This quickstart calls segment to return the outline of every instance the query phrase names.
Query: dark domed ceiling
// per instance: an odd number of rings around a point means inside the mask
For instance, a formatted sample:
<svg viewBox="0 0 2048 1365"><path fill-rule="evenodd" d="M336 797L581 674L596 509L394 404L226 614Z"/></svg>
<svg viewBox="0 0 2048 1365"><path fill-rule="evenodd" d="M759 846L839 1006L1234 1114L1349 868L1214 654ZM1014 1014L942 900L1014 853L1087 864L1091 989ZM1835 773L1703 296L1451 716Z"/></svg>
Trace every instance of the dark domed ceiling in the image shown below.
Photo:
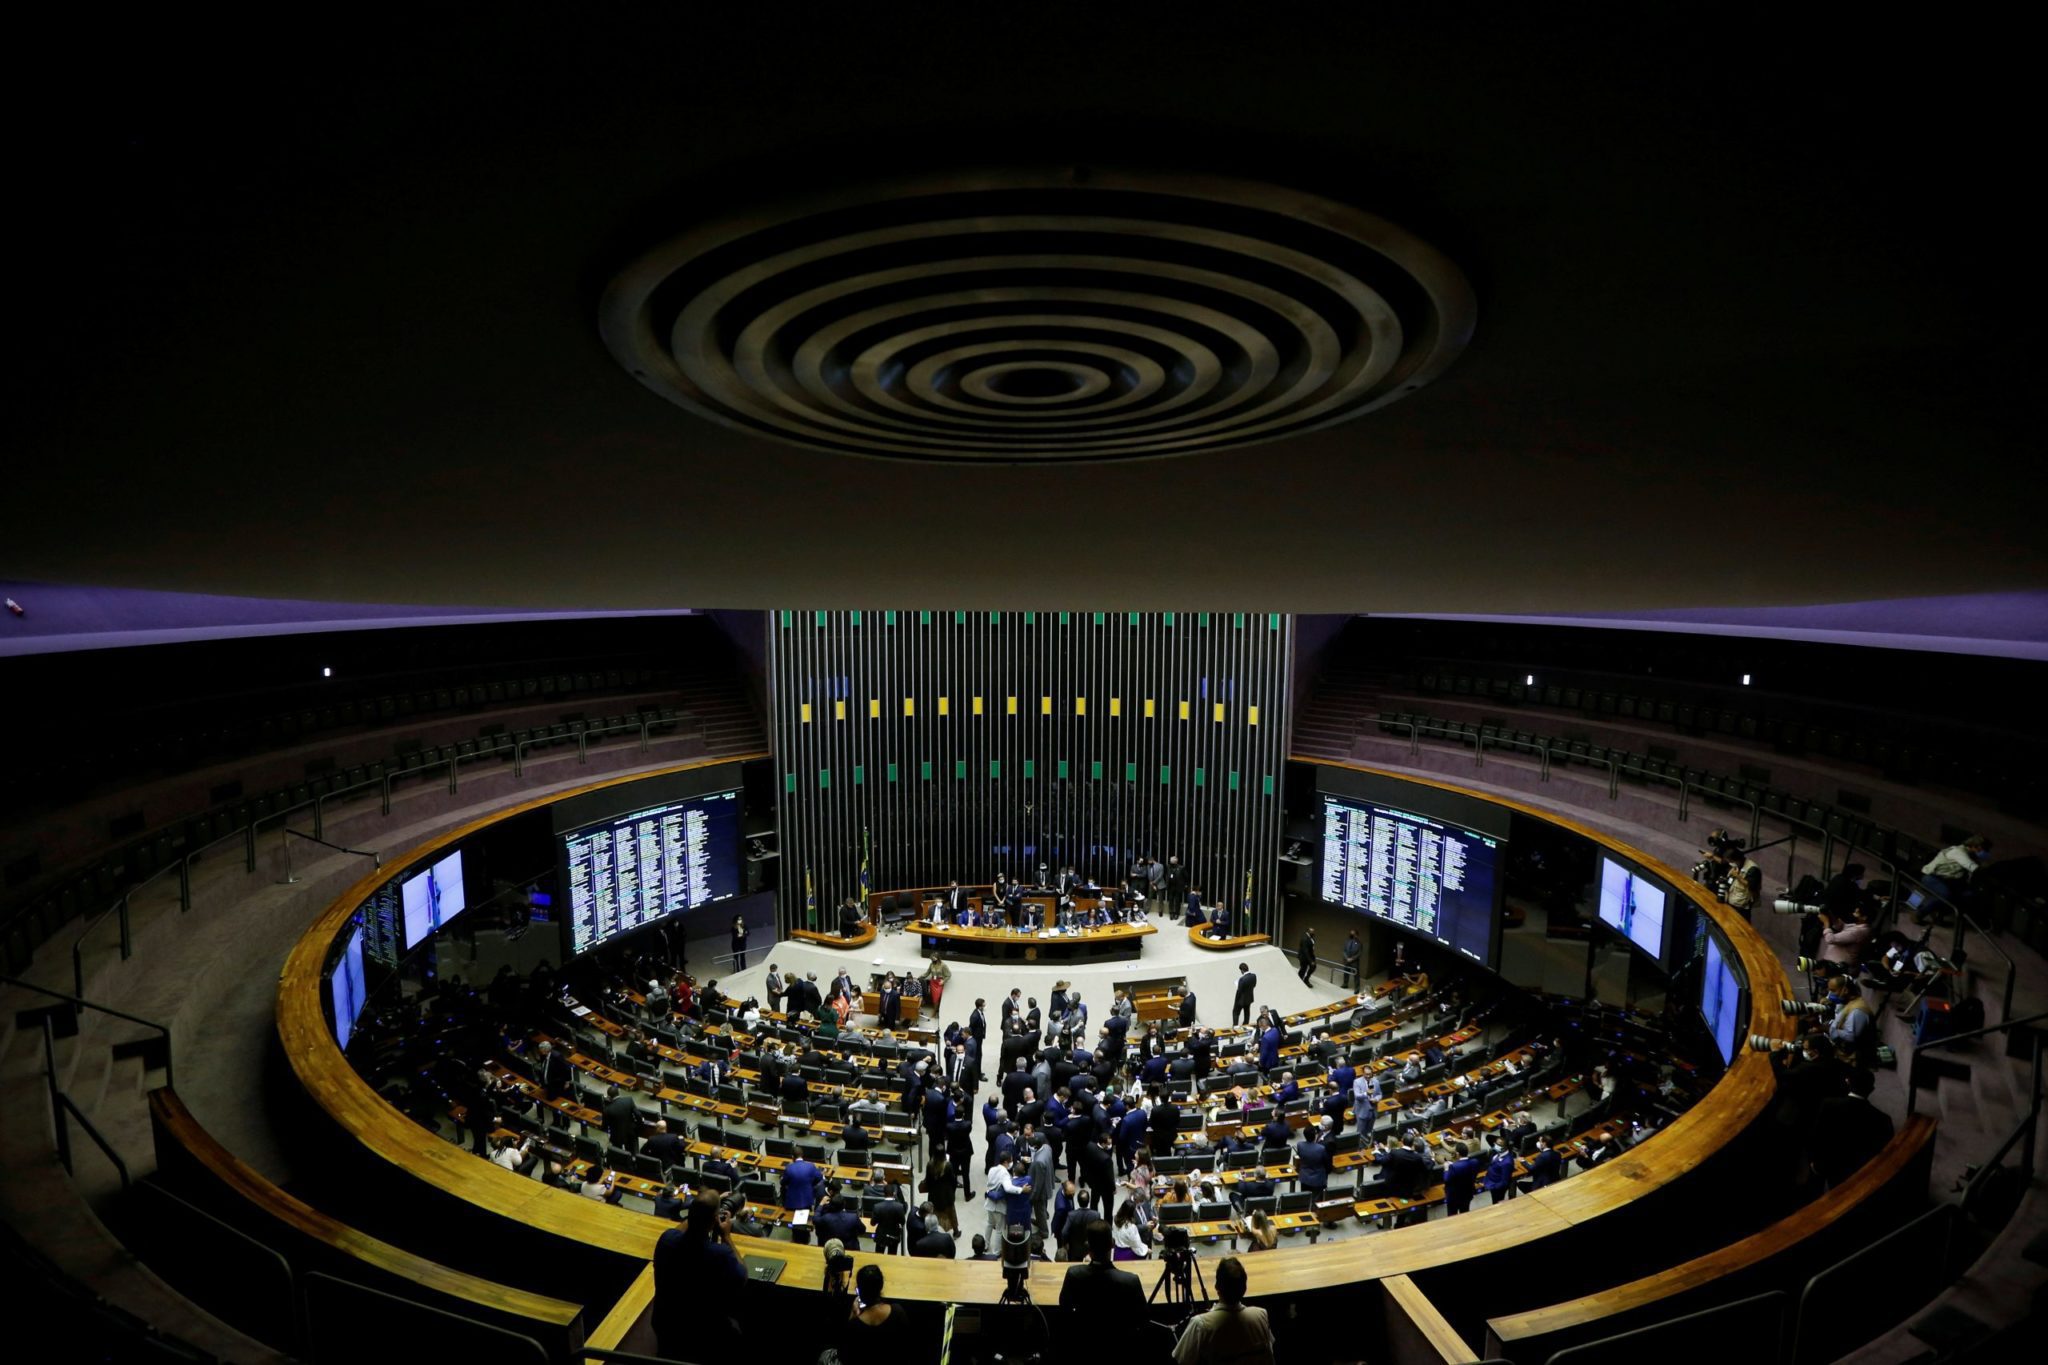
<svg viewBox="0 0 2048 1365"><path fill-rule="evenodd" d="M1701 14L1394 25L1340 7L764 8L745 18L566 12L545 25L325 32L317 43L95 24L41 34L16 104L20 420L11 446L0 577L299 598L579 608L1045 602L1534 613L1838 601L2038 588L2048 583L2035 436L2020 407L2034 377L2022 57L1963 34L1800 32L1796 16L1724 36Z"/></svg>

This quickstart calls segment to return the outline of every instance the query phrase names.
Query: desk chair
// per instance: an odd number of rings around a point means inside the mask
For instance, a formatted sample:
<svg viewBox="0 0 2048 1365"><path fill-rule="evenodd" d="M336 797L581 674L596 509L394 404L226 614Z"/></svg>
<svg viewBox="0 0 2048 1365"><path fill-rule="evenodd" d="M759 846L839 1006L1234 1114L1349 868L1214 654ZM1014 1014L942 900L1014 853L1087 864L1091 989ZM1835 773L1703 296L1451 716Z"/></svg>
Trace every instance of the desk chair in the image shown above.
<svg viewBox="0 0 2048 1365"><path fill-rule="evenodd" d="M761 1146L763 1154L779 1158L793 1160L797 1155L797 1149L791 1141L776 1137L768 1137L763 1139Z"/></svg>
<svg viewBox="0 0 2048 1365"><path fill-rule="evenodd" d="M1191 1223L1195 1221L1195 1205L1191 1203L1161 1204L1158 1209L1161 1223L1166 1225Z"/></svg>
<svg viewBox="0 0 2048 1365"><path fill-rule="evenodd" d="M827 1148L821 1144L797 1143L795 1147L795 1154L816 1164L823 1165L831 1164L828 1160Z"/></svg>

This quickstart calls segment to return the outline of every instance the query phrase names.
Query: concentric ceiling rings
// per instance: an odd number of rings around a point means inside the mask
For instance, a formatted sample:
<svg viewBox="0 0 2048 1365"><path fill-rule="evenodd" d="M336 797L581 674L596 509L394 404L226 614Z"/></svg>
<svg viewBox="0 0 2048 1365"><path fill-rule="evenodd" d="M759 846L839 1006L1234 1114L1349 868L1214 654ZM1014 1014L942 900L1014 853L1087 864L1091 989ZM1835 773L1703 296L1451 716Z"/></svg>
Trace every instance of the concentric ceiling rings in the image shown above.
<svg viewBox="0 0 2048 1365"><path fill-rule="evenodd" d="M647 386L711 420L770 438L837 453L928 460L1031 462L1149 458L1272 441L1355 418L1435 379L1468 342L1476 310L1465 276L1436 250L1374 216L1325 199L1252 182L1092 173L961 177L888 185L829 202L798 203L705 225L650 252L615 279L601 303L600 330L613 355Z"/></svg>

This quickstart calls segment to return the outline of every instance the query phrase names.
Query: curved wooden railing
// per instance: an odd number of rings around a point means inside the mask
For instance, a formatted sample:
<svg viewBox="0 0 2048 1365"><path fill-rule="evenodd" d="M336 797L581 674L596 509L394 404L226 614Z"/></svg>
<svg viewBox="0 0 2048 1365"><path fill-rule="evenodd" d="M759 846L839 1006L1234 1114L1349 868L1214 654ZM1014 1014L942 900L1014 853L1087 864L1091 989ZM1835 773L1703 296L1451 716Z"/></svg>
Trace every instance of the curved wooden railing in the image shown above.
<svg viewBox="0 0 2048 1365"><path fill-rule="evenodd" d="M1744 1050L1706 1097L1652 1139L1579 1175L1523 1197L1460 1217L1260 1254L1247 1260L1252 1296L1289 1294L1419 1271L1509 1251L1533 1251L1548 1238L1577 1231L1673 1183L1720 1152L1761 1118L1776 1092L1769 1057ZM295 945L280 974L276 1023L285 1055L306 1092L367 1151L436 1191L564 1239L631 1256L647 1257L665 1225L653 1217L546 1188L457 1149L388 1106L346 1061L326 1024L321 1001L323 972L332 945L348 919L389 873L364 878L337 898ZM1714 921L1739 958L1751 987L1752 1012L1746 1032L1787 1039L1793 1030L1774 1003L1791 992L1780 964L1755 929L1663 861L1587 825L1512 799L1358 764L1334 764L1473 797L1575 831L1657 875ZM891 1298L940 1302L993 1303L1004 1287L997 1264L891 1257L886 1261ZM741 758L726 757L636 773L522 803L450 831L393 859L393 868L420 862L499 819L617 783ZM780 1284L797 1288L821 1287L822 1267L816 1247L740 1238L741 1249L787 1262ZM1161 1263L1149 1261L1131 1263L1149 1293Z"/></svg>
<svg viewBox="0 0 2048 1365"><path fill-rule="evenodd" d="M160 1178L202 1196L219 1195L257 1218L256 1240L281 1255L296 1273L330 1272L372 1288L391 1289L432 1305L531 1337L555 1356L583 1345L582 1306L504 1285L437 1263L352 1228L286 1192L223 1147L193 1116L175 1092L165 1086L149 1093L149 1109L156 1142Z"/></svg>
<svg viewBox="0 0 2048 1365"><path fill-rule="evenodd" d="M1193 946L1213 952L1224 952L1254 946L1264 945L1270 942L1270 936L1263 933L1229 936L1219 938L1207 936L1205 932L1208 926L1204 924L1187 926L1187 936Z"/></svg>
<svg viewBox="0 0 2048 1365"><path fill-rule="evenodd" d="M1889 1195L1923 1198L1936 1123L1926 1116L1911 1117L1884 1148L1850 1178L1792 1214L1750 1236L1657 1273L1558 1304L1488 1320L1488 1355L1518 1362L1538 1362L1571 1345L1631 1329L1702 1307L1692 1296L1708 1287L1731 1300L1759 1289L1754 1281L1782 1258L1802 1251L1827 1232L1842 1233L1845 1217ZM1797 1275L1802 1281L1814 1267L1806 1264Z"/></svg>

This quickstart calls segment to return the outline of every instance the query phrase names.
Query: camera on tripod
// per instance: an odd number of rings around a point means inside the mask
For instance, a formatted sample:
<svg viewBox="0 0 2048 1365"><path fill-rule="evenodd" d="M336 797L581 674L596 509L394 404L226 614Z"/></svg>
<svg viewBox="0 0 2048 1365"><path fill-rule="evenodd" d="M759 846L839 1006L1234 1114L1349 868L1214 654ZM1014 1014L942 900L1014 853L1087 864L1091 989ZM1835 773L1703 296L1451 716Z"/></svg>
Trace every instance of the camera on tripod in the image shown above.
<svg viewBox="0 0 2048 1365"><path fill-rule="evenodd" d="M1030 1254L1028 1237L1023 1225L1012 1223L1007 1228L1002 1244L1000 1264L1005 1284L1004 1293L999 1303L1029 1303L1030 1299L1026 1285L1030 1270Z"/></svg>
<svg viewBox="0 0 2048 1365"><path fill-rule="evenodd" d="M1833 1006L1826 1002L1805 1002L1789 999L1781 999L1780 1003L1781 1013L1788 1016L1808 1016L1823 1017L1832 1013Z"/></svg>
<svg viewBox="0 0 2048 1365"><path fill-rule="evenodd" d="M1193 1305L1196 1286L1200 1286L1203 1300L1207 1302L1208 1292L1197 1264L1188 1229L1184 1226L1169 1225L1163 1228L1161 1258L1163 1270L1154 1287L1152 1298L1157 1299L1163 1292L1168 1303L1188 1307Z"/></svg>

